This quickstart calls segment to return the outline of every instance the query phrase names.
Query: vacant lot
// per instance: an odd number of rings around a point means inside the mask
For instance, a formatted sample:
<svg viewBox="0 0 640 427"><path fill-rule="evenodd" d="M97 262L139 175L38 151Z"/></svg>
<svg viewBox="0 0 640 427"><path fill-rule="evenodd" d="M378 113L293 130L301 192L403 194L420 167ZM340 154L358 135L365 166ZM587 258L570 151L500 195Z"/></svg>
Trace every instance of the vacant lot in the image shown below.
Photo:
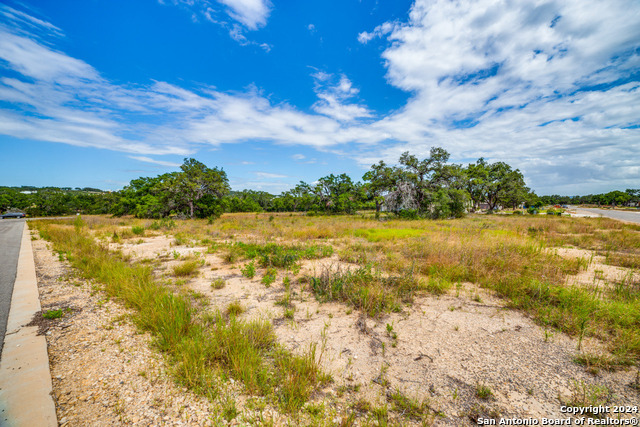
<svg viewBox="0 0 640 427"><path fill-rule="evenodd" d="M82 424L83 419L110 407L117 422L188 423L279 425L390 425L469 424L481 417L561 418L560 405L631 404L640 400L637 367L640 356L640 227L605 219L485 215L445 221L378 221L361 216L314 217L291 214L234 214L209 222L88 217L71 222L45 222L34 224L59 255L56 262L73 266L83 280L70 278L57 283L60 292L90 292L97 298L95 316L104 316L104 300L114 305L115 321L102 321L110 334L114 324L139 332L152 347L158 382L172 380L192 411L166 405L164 413L147 419L141 405L153 406L150 399L82 400L82 411L63 407L70 424ZM136 343L123 347L116 337L82 366L98 374L110 347L119 346L124 366L141 357ZM53 319L51 350L68 345ZM81 315L69 308L61 324L83 322ZM62 380L55 394L68 397ZM147 371L139 367L138 376L148 377Z"/></svg>

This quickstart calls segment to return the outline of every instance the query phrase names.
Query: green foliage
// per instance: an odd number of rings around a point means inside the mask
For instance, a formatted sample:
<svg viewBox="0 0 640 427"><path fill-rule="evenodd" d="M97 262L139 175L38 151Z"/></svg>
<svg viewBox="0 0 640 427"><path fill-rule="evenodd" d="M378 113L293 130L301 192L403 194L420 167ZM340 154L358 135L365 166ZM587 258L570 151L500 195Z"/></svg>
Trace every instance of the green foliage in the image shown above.
<svg viewBox="0 0 640 427"><path fill-rule="evenodd" d="M251 279L255 276L256 268L255 270L255 265L253 261L251 261L251 262L247 264L241 269L241 273L246 277L250 279Z"/></svg>
<svg viewBox="0 0 640 427"><path fill-rule="evenodd" d="M222 278L217 278L212 281L211 286L214 289L221 289L225 287L226 285L226 283L224 279Z"/></svg>
<svg viewBox="0 0 640 427"><path fill-rule="evenodd" d="M299 246L293 245L289 246L270 243L264 245L238 242L229 248L229 254L234 253L234 258L240 254L249 259L257 259L261 267L293 268L300 259L316 259L331 256L333 252L332 246L316 245Z"/></svg>
<svg viewBox="0 0 640 427"><path fill-rule="evenodd" d="M229 316L237 316L245 311L245 309L241 304L239 301L234 301L227 306L225 313Z"/></svg>
<svg viewBox="0 0 640 427"><path fill-rule="evenodd" d="M145 228L141 226L133 226L132 228L132 232L134 235L138 235L140 236L144 235L145 231Z"/></svg>
<svg viewBox="0 0 640 427"><path fill-rule="evenodd" d="M268 268L262 278L261 283L265 285L266 287L270 287L271 284L275 282L277 274L277 270L274 268Z"/></svg>
<svg viewBox="0 0 640 427"><path fill-rule="evenodd" d="M476 387L476 396L481 399L487 400L493 396L493 394L490 388L484 384L477 384Z"/></svg>
<svg viewBox="0 0 640 427"><path fill-rule="evenodd" d="M158 230L162 229L167 230L171 230L175 228L176 224L174 220L167 218L160 218L162 219L153 221L149 227L152 230Z"/></svg>
<svg viewBox="0 0 640 427"><path fill-rule="evenodd" d="M41 314L43 318L52 320L53 319L57 319L63 317L63 313L64 314L62 309L58 309L54 310L48 310L45 312Z"/></svg>

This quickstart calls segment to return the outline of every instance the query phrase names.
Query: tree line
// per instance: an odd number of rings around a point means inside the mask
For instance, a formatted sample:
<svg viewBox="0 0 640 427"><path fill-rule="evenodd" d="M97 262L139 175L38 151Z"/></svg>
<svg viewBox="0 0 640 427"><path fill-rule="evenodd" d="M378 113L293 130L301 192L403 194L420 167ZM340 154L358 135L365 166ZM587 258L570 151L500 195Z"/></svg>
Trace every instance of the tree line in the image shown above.
<svg viewBox="0 0 640 427"><path fill-rule="evenodd" d="M293 188L278 195L253 190L231 191L226 173L219 167L210 168L195 159L185 159L179 171L152 177L141 177L133 180L120 191L106 192L92 188L70 188L0 187L0 210L19 209L31 216L52 216L78 213L95 214L131 215L142 218L159 218L171 216L198 218L217 217L226 212L306 212L318 214L353 214L359 210L373 210L377 217L384 211L406 218L443 218L458 217L481 208L493 210L503 207L535 206L545 204L589 203L606 204L622 204L640 198L640 190L630 190L586 197L585 201L578 201L578 197L548 196L537 197L526 185L522 173L503 162L490 163L481 157L474 163L463 165L449 163L449 152L434 146L426 158L421 159L407 152L401 154L397 165L389 165L382 161L371 166L362 178L362 182L355 182L346 174L324 176L313 183L300 182Z"/></svg>

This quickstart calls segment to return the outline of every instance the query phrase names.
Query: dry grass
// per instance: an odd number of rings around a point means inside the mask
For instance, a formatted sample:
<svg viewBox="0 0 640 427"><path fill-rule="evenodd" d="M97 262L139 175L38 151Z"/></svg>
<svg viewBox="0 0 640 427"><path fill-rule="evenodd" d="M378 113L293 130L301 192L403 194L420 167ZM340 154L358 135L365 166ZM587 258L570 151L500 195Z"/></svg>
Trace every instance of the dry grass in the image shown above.
<svg viewBox="0 0 640 427"><path fill-rule="evenodd" d="M252 214L225 214L211 225L205 220L177 221L164 227L149 221L133 219L85 218L86 226L98 238L129 230L133 226L144 227L147 236L170 233L186 245L201 244L222 249L222 256L229 262L248 260L266 268L292 269L300 260L330 256L334 248L341 260L361 265L359 272L325 272L309 279L309 288L322 300L338 300L343 301L371 315L400 310L420 291L443 293L457 283L471 282L492 290L504 297L512 307L524 310L545 326L552 326L574 336L595 336L608 343L617 360L640 359L640 294L637 283L630 281L613 285L610 291L596 295L588 289L567 286L567 278L589 266L589 258L564 259L549 248L569 245L606 255L609 263L636 269L640 264L640 227L604 218L572 218L553 216L505 215L475 215L455 220L397 220L377 221L364 216L308 216L300 214ZM403 282L391 280L403 277Z"/></svg>

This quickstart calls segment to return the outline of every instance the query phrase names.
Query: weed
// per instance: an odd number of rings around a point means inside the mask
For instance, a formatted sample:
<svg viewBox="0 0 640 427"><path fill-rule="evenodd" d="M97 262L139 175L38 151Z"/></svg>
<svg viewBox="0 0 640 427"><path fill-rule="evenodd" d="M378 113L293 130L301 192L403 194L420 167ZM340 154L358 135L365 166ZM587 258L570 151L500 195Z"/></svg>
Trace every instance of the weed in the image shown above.
<svg viewBox="0 0 640 427"><path fill-rule="evenodd" d="M611 393L607 387L594 384L588 384L583 381L574 380L571 385L572 393L568 401L562 403L568 406L583 407L587 407L591 406L595 407L609 403L611 397ZM602 414L587 412L587 416L602 416Z"/></svg>
<svg viewBox="0 0 640 427"><path fill-rule="evenodd" d="M333 249L329 246L314 245L312 246L286 246L270 243L263 245L238 242L231 247L242 253L247 259L258 259L259 265L263 267L294 268L297 262L301 259L312 259L321 258L329 256L333 253Z"/></svg>
<svg viewBox="0 0 640 427"><path fill-rule="evenodd" d="M274 283L276 279L277 271L275 268L268 268L262 278L261 283L265 285L266 287L270 287L272 283Z"/></svg>
<svg viewBox="0 0 640 427"><path fill-rule="evenodd" d="M388 408L385 404L384 406L376 407L371 408L371 412L373 416L373 417L377 422L379 427L380 426L387 426L388 424L388 420L389 416L388 412Z"/></svg>
<svg viewBox="0 0 640 427"><path fill-rule="evenodd" d="M161 228L166 230L170 230L176 227L176 224L174 220L167 218L162 218L162 219L154 221L149 226L150 229L155 230L160 230Z"/></svg>
<svg viewBox="0 0 640 427"><path fill-rule="evenodd" d="M57 319L63 317L64 313L62 309L57 309L55 310L48 310L45 312L41 314L43 318L52 320L53 319Z"/></svg>
<svg viewBox="0 0 640 427"><path fill-rule="evenodd" d="M232 396L228 396L224 401L223 406L223 416L226 421L229 422L236 418L238 414L238 410L236 406L235 401Z"/></svg>
<svg viewBox="0 0 640 427"><path fill-rule="evenodd" d="M386 331L388 336L393 340L392 345L394 348L397 344L397 339L398 337L396 332L394 331L393 324L386 323Z"/></svg>
<svg viewBox="0 0 640 427"><path fill-rule="evenodd" d="M251 261L251 262L245 265L241 270L242 275L250 279L252 279L255 275L256 270L255 269L255 265L253 261Z"/></svg>
<svg viewBox="0 0 640 427"><path fill-rule="evenodd" d="M476 386L476 396L481 399L487 400L491 398L493 394L490 388L484 384L478 383Z"/></svg>
<svg viewBox="0 0 640 427"><path fill-rule="evenodd" d="M415 419L421 420L423 416L429 412L428 408L428 404L425 400L421 402L416 399L410 398L402 393L398 388L395 391L387 394L387 399L391 404L394 411L402 413L402 414Z"/></svg>
<svg viewBox="0 0 640 427"><path fill-rule="evenodd" d="M243 313L245 309L241 304L239 301L234 301L228 305L225 312L226 312L227 316L236 316Z"/></svg>
<svg viewBox="0 0 640 427"><path fill-rule="evenodd" d="M225 262L233 264L234 263L243 255L243 253L242 249L237 246L233 245L229 246L224 254L223 258Z"/></svg>
<svg viewBox="0 0 640 427"><path fill-rule="evenodd" d="M633 366L634 363L632 359L626 356L620 356L605 354L591 354L583 353L574 357L574 362L581 365L585 366L590 373L597 374L600 370L611 371L615 371L626 367Z"/></svg>
<svg viewBox="0 0 640 427"><path fill-rule="evenodd" d="M226 284L225 280L222 278L217 278L212 281L211 286L214 289L218 290L224 288Z"/></svg>
<svg viewBox="0 0 640 427"><path fill-rule="evenodd" d="M402 302L411 302L415 292L420 286L416 280L407 276L396 276L384 277L380 274L373 272L372 267L367 266L354 270L332 270L326 267L319 276L308 278L311 289L319 301L329 301L338 300L346 302L357 308L361 309L371 316L375 316L386 311L397 312L401 310Z"/></svg>

